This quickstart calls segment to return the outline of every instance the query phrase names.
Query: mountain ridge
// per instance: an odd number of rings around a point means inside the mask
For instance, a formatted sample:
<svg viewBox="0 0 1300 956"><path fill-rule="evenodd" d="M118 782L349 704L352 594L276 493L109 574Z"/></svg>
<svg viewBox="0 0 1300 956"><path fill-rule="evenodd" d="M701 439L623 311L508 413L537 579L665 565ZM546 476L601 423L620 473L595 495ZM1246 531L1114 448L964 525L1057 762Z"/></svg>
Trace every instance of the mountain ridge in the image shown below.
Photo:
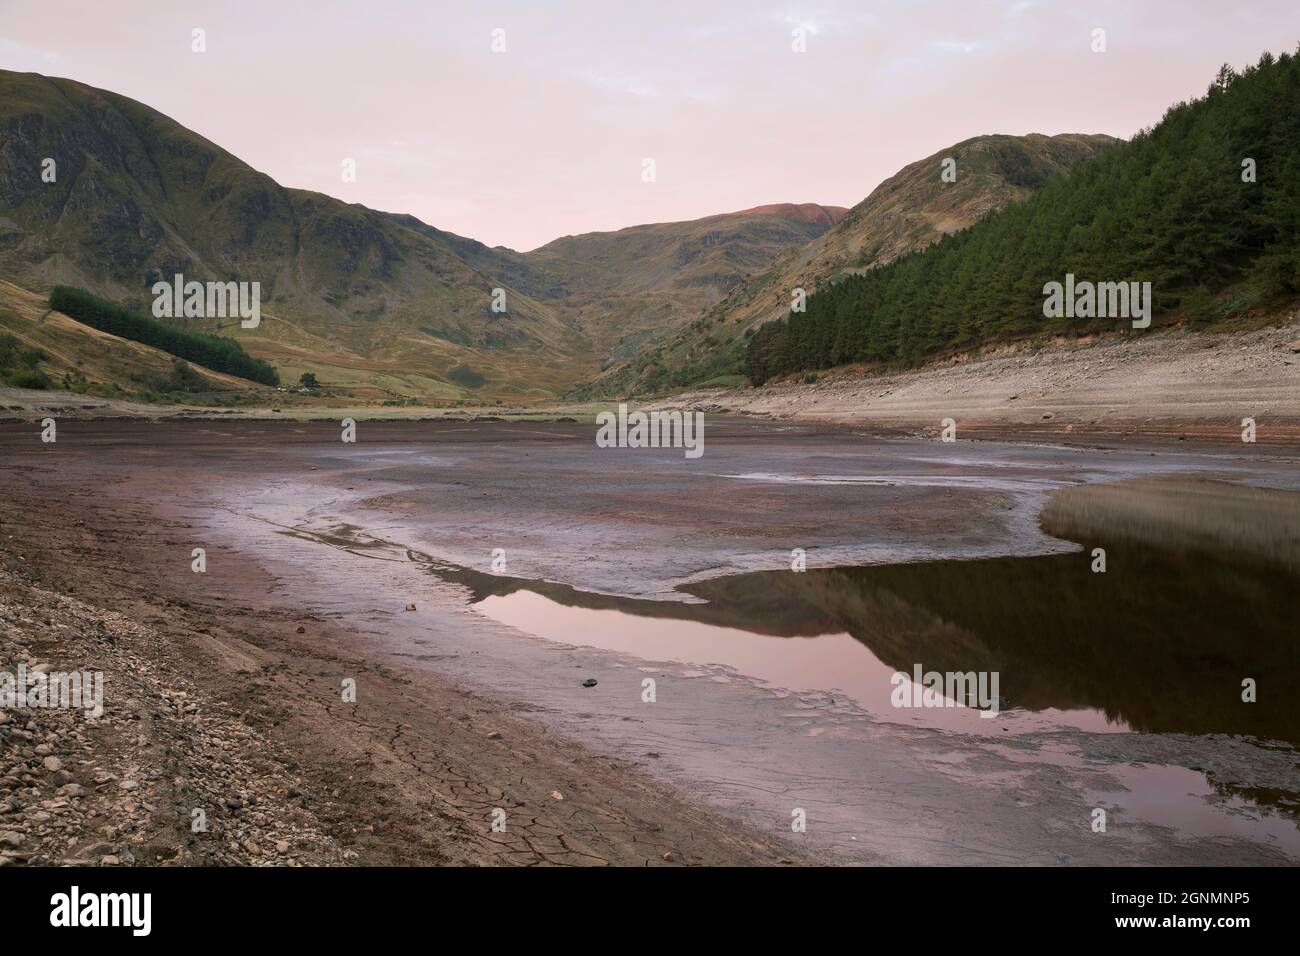
<svg viewBox="0 0 1300 956"><path fill-rule="evenodd" d="M251 353L277 364L289 379L310 370L339 386L359 389L362 397L450 399L485 394L544 399L598 372L603 356L694 313L699 296L712 300L777 251L810 238L831 222L835 214L815 204L779 204L675 224L648 224L552 241L545 252L520 253L445 231L408 214L383 212L313 191L287 187L144 103L74 80L0 70L0 274L28 288L47 290L58 283L77 286L145 310L151 283L179 272L201 281L240 279L262 283L265 321L260 329L236 333ZM599 253L605 268L614 263L623 288L558 251L565 241ZM507 313L491 312L492 289L506 293ZM55 182L41 181L42 160L55 158ZM221 322L200 320L203 331L222 331ZM719 232L721 242L710 241L699 230ZM664 268L682 254L685 268ZM641 264L654 261L656 272L644 275ZM482 379L488 389L464 385Z"/></svg>
<svg viewBox="0 0 1300 956"><path fill-rule="evenodd" d="M690 220L632 225L619 230L562 236L526 253L487 244L435 227L410 214L379 211L321 193L281 185L211 141L134 99L73 80L0 71L0 275L33 290L68 284L147 310L151 283L179 272L192 279L260 281L264 322L255 330L237 330L219 320L194 320L199 330L235 335L252 355L275 364L287 382L308 371L360 398L401 402L496 397L528 401L557 397L613 368L612 381L647 354L683 338L702 316L745 309L774 267L840 249L824 236L842 236L871 197L851 209L814 203L771 203ZM57 159L55 183L43 183L39 174L44 157ZM491 311L494 289L504 290L507 312Z"/></svg>
<svg viewBox="0 0 1300 956"><path fill-rule="evenodd" d="M744 333L789 311L794 289L801 288L808 294L846 274L862 272L929 245L976 222L993 211L1024 200L1056 174L1120 141L1103 134L1022 135L991 134L973 137L907 165L881 183L823 233L736 284L721 301L670 338L657 356L652 351L576 389L574 395L588 397L698 385L715 378L740 375ZM956 182L942 183L942 160L955 159Z"/></svg>

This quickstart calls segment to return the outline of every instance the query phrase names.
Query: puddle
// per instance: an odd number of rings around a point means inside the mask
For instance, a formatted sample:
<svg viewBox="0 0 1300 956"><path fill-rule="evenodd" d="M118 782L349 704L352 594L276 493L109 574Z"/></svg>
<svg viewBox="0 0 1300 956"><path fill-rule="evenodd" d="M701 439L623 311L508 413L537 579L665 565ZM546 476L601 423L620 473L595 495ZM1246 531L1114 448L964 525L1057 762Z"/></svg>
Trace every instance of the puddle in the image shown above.
<svg viewBox="0 0 1300 956"><path fill-rule="evenodd" d="M1069 727L1095 732L1127 731L1237 734L1300 743L1300 665L1291 606L1275 596L1300 591L1300 578L1280 568L1226 565L1142 545L1111 543L1106 573L1092 573L1090 551L1037 556L742 574L681 586L696 603L630 599L579 591L563 585L447 569L438 573L470 588L475 609L485 616L546 639L631 653L646 660L725 668L774 687L842 696L880 719L992 735ZM1002 704L997 719L982 718L970 707L893 707L894 672L912 673L917 664L925 671L997 673ZM1269 689L1254 704L1240 700L1244 677Z"/></svg>
<svg viewBox="0 0 1300 956"><path fill-rule="evenodd" d="M492 620L553 641L629 653L648 660L726 667L774 689L827 693L853 702L877 718L970 733L1000 734L1067 727L1096 731L1129 729L1091 710L1064 712L1050 709L1037 713L1016 709L1004 710L994 718L981 717L980 711L945 696L943 707L894 708L889 701L895 687L890 678L897 672L846 631L788 638L689 620L667 621L617 610L600 610L564 604L526 588L507 595L488 595L473 605L475 610ZM724 674L688 669L674 671L677 676L725 680ZM899 681L911 700L912 680ZM815 717L818 713L811 709L790 717Z"/></svg>
<svg viewBox="0 0 1300 956"><path fill-rule="evenodd" d="M1208 838L1258 839L1261 835L1271 844L1294 855L1300 855L1300 832L1295 823L1281 816L1262 812L1258 806L1239 796L1221 796L1200 772L1181 767L1166 765L1128 764L1108 768L1109 776L1116 778L1124 789L1117 791L1093 791L1088 794L1089 805L1106 809L1108 814L1108 832L1131 822L1149 823Z"/></svg>

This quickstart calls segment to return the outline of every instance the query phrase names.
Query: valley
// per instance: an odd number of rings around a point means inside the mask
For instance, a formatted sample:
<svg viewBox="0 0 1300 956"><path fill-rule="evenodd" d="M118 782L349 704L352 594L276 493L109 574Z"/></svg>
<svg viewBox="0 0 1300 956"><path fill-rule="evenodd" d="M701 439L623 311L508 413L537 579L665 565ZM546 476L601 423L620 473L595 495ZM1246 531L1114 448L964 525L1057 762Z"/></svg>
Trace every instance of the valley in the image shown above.
<svg viewBox="0 0 1300 956"><path fill-rule="evenodd" d="M1035 190L1049 177L1112 143L1107 136L986 136L952 147L964 171L952 190L937 191L929 159L908 166L852 210L809 203L777 203L691 221L640 225L612 232L565 236L524 254L454 235L407 215L385 213L283 186L141 103L71 81L0 72L0 278L38 296L57 284L79 287L145 313L152 308L152 286L181 272L194 281L259 283L262 321L253 329L217 316L184 319L188 328L236 337L251 355L275 365L285 382L313 372L330 393L366 403L537 402L662 391L666 386L707 381L709 362L691 372L702 351L728 351L798 283L812 290L846 269L860 269L922 247ZM27 172L55 153L64 156L54 183ZM740 365L733 355L717 371L734 377ZM493 312L494 290L500 290L507 309ZM680 368L665 379L665 362Z"/></svg>
<svg viewBox="0 0 1300 956"><path fill-rule="evenodd" d="M775 18L779 66L756 69L758 25L688 35L657 83L583 67L538 80L555 95L488 137L479 122L527 102L544 30L472 52L403 56L365 70L345 28L327 96L295 81L277 110L256 100L267 137L215 121L251 102L237 83L196 80L226 52L180 51L214 121L189 128L144 100L198 116L148 83L113 90L40 72L0 71L0 653L23 674L76 672L103 678L97 714L0 707L0 866L790 866L1285 867L1300 864L1299 677L1292 596L1300 582L1300 56L1288 52L1206 72L1207 88L1124 85L1123 58L1082 46L1044 75L958 67L995 61L992 47L932 37L893 65L888 103L846 93L883 88L875 74L835 87L819 70L891 57L838 46L845 22L818 30ZM347 124L374 186L327 188L339 165L292 140ZM854 56L787 60L784 30ZM1107 111L1038 100L1041 90L1105 97ZM414 90L437 110L388 113ZM1029 25L1050 12L1018 3L1005 17ZM450 86L421 75L430 62L459 71ZM522 251L459 233L529 238ZM708 147L762 133L732 155Z"/></svg>

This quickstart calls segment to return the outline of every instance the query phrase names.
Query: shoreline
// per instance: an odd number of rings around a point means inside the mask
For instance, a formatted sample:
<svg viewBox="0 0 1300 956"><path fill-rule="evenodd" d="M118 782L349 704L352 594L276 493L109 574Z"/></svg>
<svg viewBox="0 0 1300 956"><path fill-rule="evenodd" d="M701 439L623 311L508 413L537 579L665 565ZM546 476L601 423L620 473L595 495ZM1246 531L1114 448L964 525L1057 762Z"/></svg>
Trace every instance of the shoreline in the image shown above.
<svg viewBox="0 0 1300 956"><path fill-rule="evenodd" d="M188 546L171 562L158 557L193 527L186 517L96 488L82 478L8 495L0 507L0 619L4 657L106 672L106 717L87 725L78 713L49 709L3 715L0 831L21 834L21 842L0 844L0 865L78 862L105 865L770 865L817 862L818 857L720 816L624 762L610 761L453 681L361 658L355 632L309 607L293 608L274 598L275 580L258 574L256 553L206 549L220 587L201 596L192 588ZM354 711L339 700L339 676L350 674L360 687ZM205 810L208 831L191 833L192 810ZM506 832L491 832L492 810L505 809ZM18 795L30 779L42 799ZM58 773L45 770L47 754L62 762Z"/></svg>
<svg viewBox="0 0 1300 956"><path fill-rule="evenodd" d="M1232 333L1169 329L1137 337L1101 337L1079 341L1027 342L991 347L983 354L963 354L902 372L850 366L814 374L814 383L786 379L761 388L693 390L655 403L667 407L689 407L780 421L822 423L939 436L946 418L954 421L957 437L1075 442L1186 441L1242 444L1243 417L1257 418L1256 445L1300 448L1300 318L1295 312L1277 324Z"/></svg>
<svg viewBox="0 0 1300 956"><path fill-rule="evenodd" d="M258 803L312 811L297 827L323 836L298 862L423 863L801 863L1108 862L1110 850L1051 825L1088 793L1113 793L1130 761L1215 767L1224 779L1275 780L1279 772L1244 743L1179 735L1047 733L994 742L880 722L850 712L833 694L775 695L716 668L701 670L727 680L680 679L680 668L542 640L478 618L455 585L425 584L419 567L344 537L322 551L264 523L285 514L290 529L307 513L326 530L354 518L371 535L402 528L401 545L428 549L415 529L438 527L442 560L457 556L458 522L498 521L513 529L512 563L546 581L575 573L598 594L600 578L573 557L588 549L579 535L547 563L519 543L536 532L510 517L518 493L496 489L511 462L523 463L554 489L554 469L570 467L572 437L584 426L442 425L433 439L413 423L372 428L360 449L339 447L333 427L138 422L86 426L59 437L74 454L56 467L24 430L0 429L0 443L17 452L3 470L8 483L22 470L37 479L0 518L6 555L21 547L52 590L132 608L136 622L157 632L151 667L175 657L199 686L168 688L198 695L268 755L287 748ZM1017 495L996 482L980 489L902 485L873 491L898 514L872 513L869 526L909 541L914 516L926 514L940 536L1007 553L1005 497ZM1152 464L1137 450L1099 454L981 444L976 458L1010 474L1008 489L1059 457L1062 470L1207 469L1284 476L1285 459L1242 466L1215 452L1183 464L1192 447ZM1144 824L1121 846L1151 862L1285 863L1288 857L1257 842L1168 840ZM862 492L842 485L769 487L748 481L728 494L780 495L803 510L772 512L772 521L803 523L805 533L827 534L845 519L814 502ZM711 455L771 456L772 426L742 421L721 430ZM486 813L508 794L539 821L504 846L488 829ZM652 669L671 693L667 722L637 717L636 682ZM250 838L263 856L251 857L239 838L216 859L279 862L278 811L266 811L271 833ZM844 455L844 431L803 429L796 457ZM800 841L780 833L789 805L822 806L811 838ZM578 488L560 498L601 527L616 514ZM340 719L338 680L357 674L361 720ZM967 774L978 766L992 779L1017 779L1014 792L1038 809L1029 812ZM660 584L653 561L637 566L651 595L685 574L670 562ZM945 456L951 448L934 442L884 442L895 454ZM777 754L790 792L773 803L763 796L774 780L761 766ZM207 546L209 569L199 589L188 566L195 539ZM693 559L706 568L743 544L744 538ZM428 495L410 482L446 474L460 491L436 483ZM662 548L627 539L629 551L664 561ZM808 502L831 519L823 531L809 522ZM588 672L600 678L595 691L579 684ZM181 831L176 845L202 848Z"/></svg>
<svg viewBox="0 0 1300 956"><path fill-rule="evenodd" d="M0 424L39 420L49 414L61 420L112 419L226 421L386 421L403 422L590 421L625 400L641 409L677 409L771 421L871 430L874 434L938 436L949 418L959 439L1117 444L1170 443L1249 445L1248 452L1279 448L1300 453L1300 313L1292 312L1267 325L1233 331L1200 331L1175 327L1143 335L1024 341L930 362L918 368L898 371L852 365L814 374L812 383L787 379L759 388L690 389L671 396L573 401L556 400L534 406L487 403L457 407L390 407L333 401L329 404L300 404L298 397L260 407L155 405L58 391L0 388ZM1244 418L1256 419L1255 442L1242 442Z"/></svg>

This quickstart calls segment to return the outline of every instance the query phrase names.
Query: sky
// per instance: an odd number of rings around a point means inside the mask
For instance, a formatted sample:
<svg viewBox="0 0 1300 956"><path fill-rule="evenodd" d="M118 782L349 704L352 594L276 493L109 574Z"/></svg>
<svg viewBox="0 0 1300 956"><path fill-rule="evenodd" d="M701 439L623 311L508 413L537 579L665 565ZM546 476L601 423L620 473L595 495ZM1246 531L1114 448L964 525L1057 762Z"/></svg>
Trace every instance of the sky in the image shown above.
<svg viewBox="0 0 1300 956"><path fill-rule="evenodd" d="M1219 64L1246 66L1265 52L1294 51L1300 38L1300 4L1292 0L868 0L817 3L609 0L498 2L487 0L309 0L148 0L0 0L0 68L71 78L143 101L287 186L310 189L386 211L409 213L440 229L524 251L563 235L699 217L783 201L852 206L901 167L973 136L990 133L1104 133L1125 137L1156 123L1171 104L1203 94ZM355 181L344 181L344 160L355 162ZM1105 52L1094 52L1098 29L1105 31ZM194 30L202 30L205 50L195 52Z"/></svg>

